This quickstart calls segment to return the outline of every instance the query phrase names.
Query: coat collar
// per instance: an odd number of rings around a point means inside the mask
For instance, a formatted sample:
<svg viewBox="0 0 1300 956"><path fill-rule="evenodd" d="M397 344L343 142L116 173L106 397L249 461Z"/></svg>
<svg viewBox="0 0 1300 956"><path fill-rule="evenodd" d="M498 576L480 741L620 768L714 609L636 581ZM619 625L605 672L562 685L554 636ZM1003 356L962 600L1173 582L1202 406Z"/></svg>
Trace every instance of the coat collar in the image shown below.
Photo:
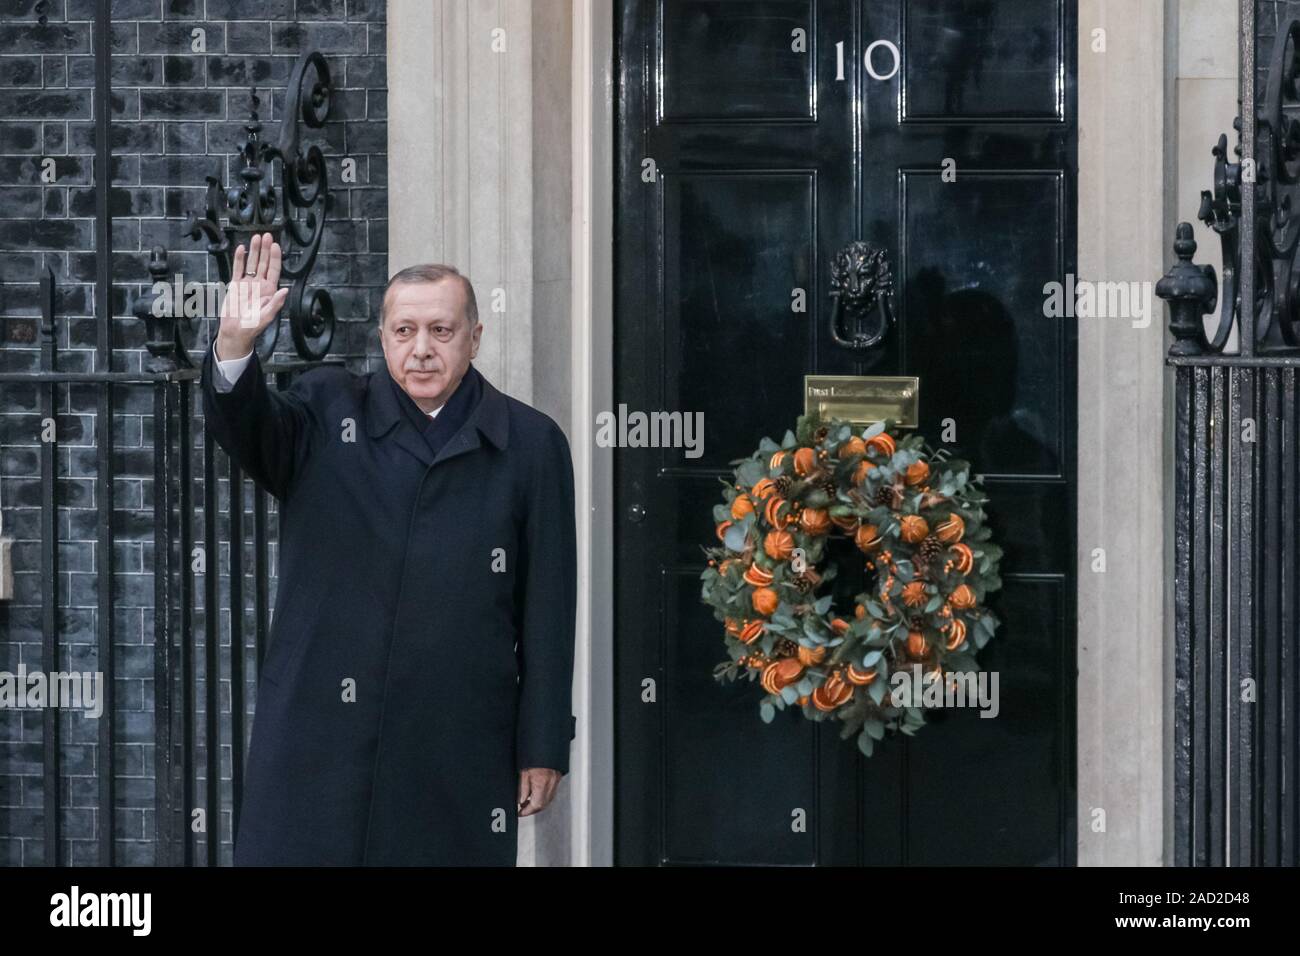
<svg viewBox="0 0 1300 956"><path fill-rule="evenodd" d="M394 439L428 466L480 447L480 434L498 449L505 449L508 438L508 409L505 395L495 388L471 363L465 375L478 376L481 392L480 400L470 412L464 424L435 457L423 437L417 433L399 405L393 388L401 388L392 379L385 364L370 375L365 403L368 435L373 439L380 438L395 428Z"/></svg>

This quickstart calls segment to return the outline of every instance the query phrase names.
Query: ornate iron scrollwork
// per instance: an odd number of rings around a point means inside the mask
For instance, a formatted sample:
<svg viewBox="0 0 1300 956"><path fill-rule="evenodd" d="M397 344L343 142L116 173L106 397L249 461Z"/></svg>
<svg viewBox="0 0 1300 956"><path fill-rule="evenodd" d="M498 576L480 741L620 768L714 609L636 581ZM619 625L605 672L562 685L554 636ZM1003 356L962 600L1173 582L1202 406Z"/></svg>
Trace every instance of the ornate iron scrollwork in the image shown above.
<svg viewBox="0 0 1300 956"><path fill-rule="evenodd" d="M222 191L220 179L209 175L204 217L191 216L185 227L192 239L207 239L207 250L217 261L221 282L230 282L234 248L257 233L270 232L284 250L282 277L292 282L285 306L295 350L305 360L318 360L326 355L333 339L335 316L332 301L326 289L308 289L308 281L322 240L328 197L328 180L324 155L315 144L302 152L298 119L309 128L321 128L329 117L331 81L327 63L320 52L309 52L298 60L288 82L279 140L275 147L262 141L256 87L250 89L250 117L239 153L242 159L241 184ZM256 348L263 361L269 360L278 340L279 322L274 322L260 336ZM282 187L277 191L268 174L279 161ZM227 223L222 226L221 211L227 211Z"/></svg>
<svg viewBox="0 0 1300 956"><path fill-rule="evenodd" d="M891 307L892 279L886 254L883 249L863 241L853 241L840 250L832 262L830 295L834 300L830 320L832 340L841 347L855 351L865 351L877 345L887 333L894 320ZM843 328L846 318L854 331ZM869 323L873 310L877 316L874 323Z"/></svg>
<svg viewBox="0 0 1300 956"><path fill-rule="evenodd" d="M1221 294L1211 269L1208 282L1190 282L1190 255L1195 249L1188 223L1181 223L1175 248L1180 260L1157 287L1157 295L1179 305L1171 305L1171 329L1176 339L1170 354L1185 355L1223 352L1233 327L1241 321L1240 280L1242 250L1253 246L1255 290L1253 308L1256 349L1261 352L1293 349L1300 345L1300 207L1300 122L1289 114L1300 106L1300 19L1292 19L1275 39L1268 75L1268 88L1258 110L1254 177L1256 222L1253 243L1242 242L1242 183L1251 172L1244 163L1229 161L1227 136L1222 134L1212 152L1215 158L1213 191L1203 191L1198 217L1221 238L1224 283ZM1199 314L1213 312L1217 303L1219 314L1217 328L1207 341ZM1240 137L1240 116L1232 124ZM1233 150L1240 159L1240 144Z"/></svg>
<svg viewBox="0 0 1300 956"><path fill-rule="evenodd" d="M1177 354L1195 354L1206 349L1216 352L1223 350L1237 317L1237 262L1240 245L1241 198L1240 193L1241 165L1228 162L1227 136L1222 133L1212 153L1215 157L1214 192L1203 191L1198 217L1219 236L1222 249L1223 287L1218 328L1210 342L1206 343L1198 312L1194 325L1184 320L1174 336L1181 344ZM1186 277L1196 248L1190 224L1180 223L1174 250L1180 261L1157 287L1157 295L1168 298L1159 290L1176 274ZM1205 295L1203 312L1212 312L1218 293L1213 268L1206 266L1212 285L1208 288L1196 286ZM1188 254L1185 260L1180 250L1180 242ZM1239 119L1233 125L1240 131Z"/></svg>
<svg viewBox="0 0 1300 956"><path fill-rule="evenodd" d="M1300 78L1300 20L1292 20L1276 39L1269 74L1268 90L1259 119L1259 148L1257 199L1259 238L1257 249L1256 338L1263 346L1294 347L1300 344L1300 288L1300 264L1297 260L1297 246L1300 239L1300 209L1293 208L1300 200L1300 123L1286 111L1300 106L1297 83Z"/></svg>

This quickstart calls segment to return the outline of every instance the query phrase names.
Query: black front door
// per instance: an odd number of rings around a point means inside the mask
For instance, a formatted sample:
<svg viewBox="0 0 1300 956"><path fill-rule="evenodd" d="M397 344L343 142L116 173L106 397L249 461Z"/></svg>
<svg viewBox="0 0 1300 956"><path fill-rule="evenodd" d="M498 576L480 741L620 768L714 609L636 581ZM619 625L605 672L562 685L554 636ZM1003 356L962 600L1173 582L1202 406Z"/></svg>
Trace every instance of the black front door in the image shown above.
<svg viewBox="0 0 1300 956"><path fill-rule="evenodd" d="M704 412L703 455L691 458L682 448L622 448L616 451L616 857L619 863L860 864L1073 864L1075 857L1075 332L1071 319L1045 316L1044 285L1075 272L1075 3L1054 0L621 0L617 28L616 402L631 411ZM815 724L788 710L767 726L758 717L758 684L718 685L711 670L725 655L720 627L699 598L702 545L715 542L711 511L734 459L751 454L765 434L778 441L802 410L802 378L809 373L919 376L921 432L984 474L991 528L1004 549L1002 587L990 604L1004 624L980 655L981 666L999 674L1000 713L990 720L969 709L940 712L913 738L891 736L867 759L829 723ZM893 271L895 328L865 354L840 347L830 333L830 263L836 251L855 239L883 248Z"/></svg>

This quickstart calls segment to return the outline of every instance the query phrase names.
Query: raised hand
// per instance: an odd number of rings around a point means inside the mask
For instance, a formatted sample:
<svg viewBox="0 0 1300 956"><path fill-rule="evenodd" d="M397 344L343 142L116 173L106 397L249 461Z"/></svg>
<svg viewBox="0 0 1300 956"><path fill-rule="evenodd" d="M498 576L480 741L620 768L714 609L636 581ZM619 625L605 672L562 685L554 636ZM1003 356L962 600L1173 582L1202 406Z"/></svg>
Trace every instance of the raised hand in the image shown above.
<svg viewBox="0 0 1300 956"><path fill-rule="evenodd" d="M251 352L259 334L273 321L287 298L289 289L277 289L282 265L282 250L270 233L255 234L248 245L238 245L233 256L232 279L226 289L222 305L216 346L217 358L224 360L240 358Z"/></svg>

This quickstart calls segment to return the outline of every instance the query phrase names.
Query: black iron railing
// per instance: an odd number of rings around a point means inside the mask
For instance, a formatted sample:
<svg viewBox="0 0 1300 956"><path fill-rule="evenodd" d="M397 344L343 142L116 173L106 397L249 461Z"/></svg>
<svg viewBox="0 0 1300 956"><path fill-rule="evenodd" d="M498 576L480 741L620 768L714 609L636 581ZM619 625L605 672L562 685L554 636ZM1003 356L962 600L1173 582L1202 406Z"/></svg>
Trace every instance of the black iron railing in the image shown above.
<svg viewBox="0 0 1300 956"><path fill-rule="evenodd" d="M1240 0L1241 114L1234 125L1238 133L1237 162L1229 156L1226 135L1214 149L1214 190L1203 193L1199 218L1220 236L1223 254L1223 284L1210 267L1192 264L1196 248L1190 223L1179 223L1175 245L1177 262L1157 286L1157 294L1169 303L1172 343L1167 360L1175 378L1174 846L1173 865L1298 865L1300 854L1300 411L1297 405L1300 364L1300 208L1300 125L1293 117L1300 78L1300 19L1286 24L1273 41L1264 98L1256 102L1255 0ZM1203 316L1217 314L1215 329L1207 335ZM1235 330L1238 352L1225 352Z"/></svg>
<svg viewBox="0 0 1300 956"><path fill-rule="evenodd" d="M153 397L153 518L154 637L155 851L158 865L217 864L220 845L237 828L245 742L246 613L253 619L253 674L259 673L269 629L270 521L267 494L251 484L204 432L200 441L195 411L200 373L190 352L200 350L200 324L157 308L159 289L138 301L132 311L146 323L149 358L144 373L112 371L112 221L108 201L112 150L109 132L109 3L100 0L95 17L96 223L97 272L94 298L98 333L94 371L61 370L55 279L48 269L40 276L39 369L0 373L0 386L38 386L42 422L57 420L60 390L76 384L96 389L96 473L97 669L104 674L103 712L98 722L97 835L99 864L114 864L115 753L113 562L115 533L113 416L122 389L149 388ZM328 196L324 158L316 146L301 150L298 123L318 128L328 119L331 89L327 61L315 52L301 56L289 81L279 143L274 147L261 142L255 90L242 144L241 185L223 191L219 179L208 177L207 210L186 224L191 237L206 242L223 284L229 281L233 247L255 232L271 231L286 249L284 276L292 285L285 312L298 358L274 360L278 321L257 342L265 369L282 389L295 375L324 361L332 340L335 314L327 292L309 289L309 278L323 232ZM42 671L63 670L59 623L59 441L56 429L40 447ZM43 810L45 862L61 865L60 711L48 706L43 712ZM152 279L165 284L172 275L165 249L155 248L148 264ZM230 656L224 674L220 658L220 611L230 608ZM204 725L198 726L197 639L201 619ZM244 550L251 545L253 593L245 592ZM230 785L223 792L222 745L230 747ZM230 681L229 718L222 720L221 680ZM251 494L252 538L244 522L247 494ZM222 822L224 797L234 810L228 828ZM201 446L200 480L196 480L194 451ZM220 569L221 546L228 547L228 568ZM196 810L205 814L204 827L195 827ZM201 768L196 757L200 745L206 754ZM227 477L224 501L218 476Z"/></svg>

